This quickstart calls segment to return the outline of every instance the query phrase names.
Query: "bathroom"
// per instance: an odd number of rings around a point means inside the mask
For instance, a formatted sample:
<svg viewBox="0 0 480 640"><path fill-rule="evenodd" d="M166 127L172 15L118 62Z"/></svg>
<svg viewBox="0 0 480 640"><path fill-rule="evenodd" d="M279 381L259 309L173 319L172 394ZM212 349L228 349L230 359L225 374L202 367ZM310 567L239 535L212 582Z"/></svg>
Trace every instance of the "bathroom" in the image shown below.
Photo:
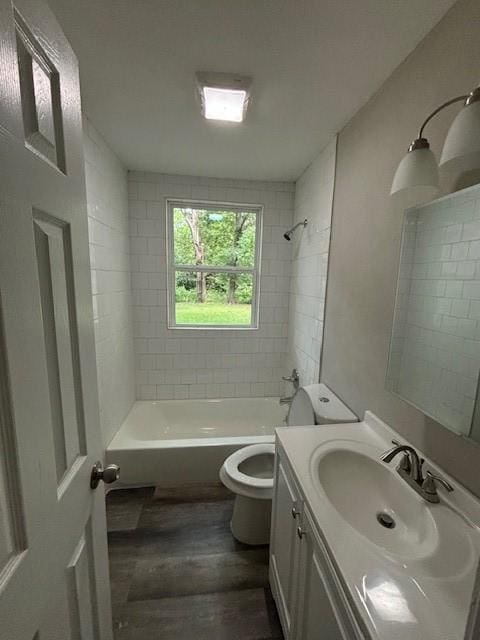
<svg viewBox="0 0 480 640"><path fill-rule="evenodd" d="M480 355L480 216L479 3L472 0L349 1L335 4L323 0L138 2L119 0L0 0L2 31L0 65L0 195L0 640L131 640L135 638L253 640L478 640L480 633L480 429L478 398Z"/></svg>

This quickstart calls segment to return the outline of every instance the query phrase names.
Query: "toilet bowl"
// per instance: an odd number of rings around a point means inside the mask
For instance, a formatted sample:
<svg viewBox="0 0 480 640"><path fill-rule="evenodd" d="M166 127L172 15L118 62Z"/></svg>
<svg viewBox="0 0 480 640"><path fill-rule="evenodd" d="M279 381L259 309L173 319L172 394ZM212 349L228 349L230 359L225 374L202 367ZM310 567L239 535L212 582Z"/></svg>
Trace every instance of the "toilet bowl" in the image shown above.
<svg viewBox="0 0 480 640"><path fill-rule="evenodd" d="M236 495L233 514L230 525L233 536L242 543L253 545L268 544L270 535L270 522L274 480L274 463L275 445L271 443L248 445L236 451L226 459L219 472L222 483ZM287 419L287 426L315 425L358 422L357 416L324 384L314 384L299 389L291 404Z"/></svg>
<svg viewBox="0 0 480 640"><path fill-rule="evenodd" d="M273 443L251 445L241 448L228 457L221 469L220 476L225 486L235 493L246 497L260 499L271 499L273 488L273 474L275 447Z"/></svg>
<svg viewBox="0 0 480 640"><path fill-rule="evenodd" d="M236 494L233 514L230 525L233 536L242 543L252 545L266 544L269 540L270 530L271 507L273 494L273 480L275 445L271 443L248 445L231 454L225 461L220 471L220 479L226 487Z"/></svg>

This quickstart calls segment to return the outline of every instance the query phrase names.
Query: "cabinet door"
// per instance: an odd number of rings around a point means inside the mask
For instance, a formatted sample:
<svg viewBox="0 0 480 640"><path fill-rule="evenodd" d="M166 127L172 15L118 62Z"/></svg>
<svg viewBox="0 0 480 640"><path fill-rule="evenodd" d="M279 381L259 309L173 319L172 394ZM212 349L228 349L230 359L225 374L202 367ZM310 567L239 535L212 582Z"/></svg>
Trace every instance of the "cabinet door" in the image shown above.
<svg viewBox="0 0 480 640"><path fill-rule="evenodd" d="M283 459L277 454L276 462L275 485L272 514L272 528L270 550L270 577L272 588L278 607L284 633L287 639L291 634L292 606L296 600L295 594L299 540L296 532L300 501L294 482Z"/></svg>
<svg viewBox="0 0 480 640"><path fill-rule="evenodd" d="M299 534L301 538L298 573L298 604L295 617L295 639L300 640L354 640L361 637L352 623L350 612L342 604L342 598L335 588L333 578L329 573L327 567L328 563L324 554L321 543L317 536L307 509L303 509L302 522L299 526Z"/></svg>

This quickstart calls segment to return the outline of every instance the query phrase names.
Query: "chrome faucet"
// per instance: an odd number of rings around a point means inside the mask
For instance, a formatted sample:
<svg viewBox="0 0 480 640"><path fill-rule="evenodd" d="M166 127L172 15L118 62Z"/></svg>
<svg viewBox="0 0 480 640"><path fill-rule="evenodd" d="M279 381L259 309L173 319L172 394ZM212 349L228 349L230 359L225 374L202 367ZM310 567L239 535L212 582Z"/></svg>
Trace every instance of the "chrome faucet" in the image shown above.
<svg viewBox="0 0 480 640"><path fill-rule="evenodd" d="M281 397L279 401L281 405L285 404L290 405L292 402L294 397L300 386L300 380L298 372L296 368L294 368L290 376L282 376L282 380L292 383L294 388L294 393L290 396Z"/></svg>
<svg viewBox="0 0 480 640"><path fill-rule="evenodd" d="M298 372L296 368L293 368L293 369L290 376L282 376L282 380L293 383L294 388L296 392L299 388L300 384L300 378Z"/></svg>
<svg viewBox="0 0 480 640"><path fill-rule="evenodd" d="M383 454L382 453L381 460L387 463L391 462L399 453L403 453L403 456L397 468L399 474L419 484L422 484L423 480L421 468L424 460L420 460L416 451L410 446L404 445L394 442L396 446Z"/></svg>
<svg viewBox="0 0 480 640"><path fill-rule="evenodd" d="M403 453L402 459L397 467L397 471L402 478L420 495L429 502L434 503L439 503L439 497L436 488L436 482L439 482L449 492L453 491L453 488L446 480L427 471L425 478L422 471L424 460L420 458L414 448L408 445L401 445L396 441L391 442L396 446L381 455L381 460L387 463L391 462L398 454Z"/></svg>

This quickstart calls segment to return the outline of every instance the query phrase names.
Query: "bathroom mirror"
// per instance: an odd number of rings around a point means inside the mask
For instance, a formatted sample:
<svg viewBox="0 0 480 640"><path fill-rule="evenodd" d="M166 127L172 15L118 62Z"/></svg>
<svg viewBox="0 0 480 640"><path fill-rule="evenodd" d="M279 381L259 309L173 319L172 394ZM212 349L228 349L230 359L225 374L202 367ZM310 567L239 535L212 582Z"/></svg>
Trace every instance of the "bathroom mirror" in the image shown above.
<svg viewBox="0 0 480 640"><path fill-rule="evenodd" d="M478 396L480 361L480 184L432 202L406 211L404 217L403 234L386 387L452 431L480 442L480 408Z"/></svg>

